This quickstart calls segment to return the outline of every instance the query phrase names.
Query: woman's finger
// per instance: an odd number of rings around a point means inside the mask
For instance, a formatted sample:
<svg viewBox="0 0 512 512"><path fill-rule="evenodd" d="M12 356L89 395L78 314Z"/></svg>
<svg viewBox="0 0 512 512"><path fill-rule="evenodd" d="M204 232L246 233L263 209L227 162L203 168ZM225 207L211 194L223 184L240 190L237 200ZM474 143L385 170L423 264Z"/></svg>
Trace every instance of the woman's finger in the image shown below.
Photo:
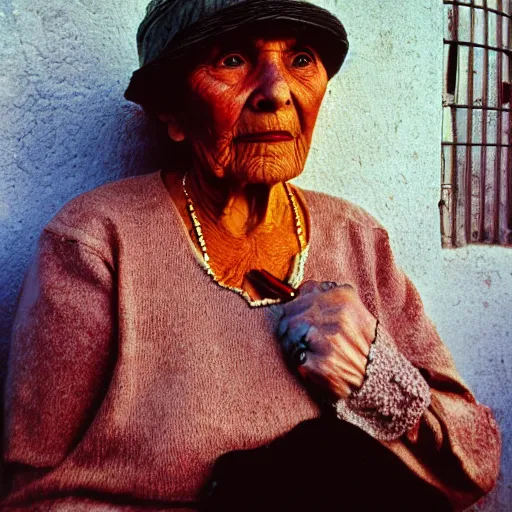
<svg viewBox="0 0 512 512"><path fill-rule="evenodd" d="M338 285L336 282L330 281L332 282L326 281L320 283L320 287L322 291L328 291L334 288L338 287Z"/></svg>
<svg viewBox="0 0 512 512"><path fill-rule="evenodd" d="M274 304L269 306L269 310L273 313L274 317L278 320L282 318L284 316L285 312L284 307L280 304Z"/></svg>
<svg viewBox="0 0 512 512"><path fill-rule="evenodd" d="M322 286L322 282L312 280L308 280L303 283L303 284L299 286L299 290L300 296L301 296L312 293L318 293L322 291L323 291Z"/></svg>
<svg viewBox="0 0 512 512"><path fill-rule="evenodd" d="M307 340L307 334L310 329L310 325L304 322L300 322L294 325L290 325L285 335L281 339L281 346L283 351L290 362L295 366L305 363L305 353L309 348L309 344Z"/></svg>
<svg viewBox="0 0 512 512"><path fill-rule="evenodd" d="M283 316L279 322L278 327L276 332L278 337L278 338L282 338L285 334L288 329L289 322L290 318L287 316Z"/></svg>
<svg viewBox="0 0 512 512"><path fill-rule="evenodd" d="M293 323L289 323L289 327L286 336L289 341L294 344L298 343L302 338L306 336L311 327L309 323L305 322L299 322L295 324Z"/></svg>

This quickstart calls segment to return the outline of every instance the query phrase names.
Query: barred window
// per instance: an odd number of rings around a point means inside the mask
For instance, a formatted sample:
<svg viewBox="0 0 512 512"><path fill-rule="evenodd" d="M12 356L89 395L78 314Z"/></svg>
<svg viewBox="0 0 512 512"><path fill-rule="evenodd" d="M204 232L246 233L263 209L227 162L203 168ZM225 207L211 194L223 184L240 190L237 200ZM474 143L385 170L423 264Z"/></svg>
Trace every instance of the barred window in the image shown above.
<svg viewBox="0 0 512 512"><path fill-rule="evenodd" d="M480 243L508 245L512 244L512 122L510 97L511 69L510 59L512 46L512 0L476 0L454 1L444 0L445 17L446 21L444 38L445 78L443 101L442 176L442 185L440 206L442 242L443 247L459 247L471 243Z"/></svg>

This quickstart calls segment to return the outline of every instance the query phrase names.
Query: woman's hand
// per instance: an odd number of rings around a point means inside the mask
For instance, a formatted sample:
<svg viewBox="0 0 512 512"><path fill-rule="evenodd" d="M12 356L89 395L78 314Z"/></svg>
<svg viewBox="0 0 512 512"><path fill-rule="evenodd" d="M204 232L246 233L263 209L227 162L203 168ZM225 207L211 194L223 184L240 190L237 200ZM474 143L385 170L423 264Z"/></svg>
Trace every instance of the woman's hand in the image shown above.
<svg viewBox="0 0 512 512"><path fill-rule="evenodd" d="M284 353L291 365L295 367L302 377L308 379L327 390L337 398L346 398L354 391L358 390L363 383L369 350L372 343L375 338L377 322L375 318L365 307L355 289L349 285L340 285L330 282L307 281L299 289L299 297L292 301L281 306L282 313L277 332Z"/></svg>

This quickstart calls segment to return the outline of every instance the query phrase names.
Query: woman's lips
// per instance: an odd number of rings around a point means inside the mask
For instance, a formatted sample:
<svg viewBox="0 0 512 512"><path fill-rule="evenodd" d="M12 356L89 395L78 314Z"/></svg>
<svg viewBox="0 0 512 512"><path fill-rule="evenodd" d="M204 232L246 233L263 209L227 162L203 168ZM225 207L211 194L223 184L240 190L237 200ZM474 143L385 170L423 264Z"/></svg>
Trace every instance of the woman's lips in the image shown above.
<svg viewBox="0 0 512 512"><path fill-rule="evenodd" d="M262 142L266 143L279 142L290 141L294 138L290 132L284 131L271 131L267 132L263 132L251 133L242 135L235 138L235 143L255 143Z"/></svg>

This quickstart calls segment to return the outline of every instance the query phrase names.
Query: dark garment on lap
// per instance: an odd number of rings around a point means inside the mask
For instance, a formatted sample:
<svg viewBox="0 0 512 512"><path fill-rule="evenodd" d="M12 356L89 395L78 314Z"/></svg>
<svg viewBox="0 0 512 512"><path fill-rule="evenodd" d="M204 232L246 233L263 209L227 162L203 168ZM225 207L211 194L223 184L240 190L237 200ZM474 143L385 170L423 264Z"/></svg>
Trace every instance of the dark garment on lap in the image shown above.
<svg viewBox="0 0 512 512"><path fill-rule="evenodd" d="M441 512L454 510L443 494L412 473L400 459L374 439L359 429L336 418L324 417L300 423L286 435L265 446L251 450L229 452L218 459L207 487L202 512L284 512L320 511L325 512L378 511L382 510L426 512Z"/></svg>

